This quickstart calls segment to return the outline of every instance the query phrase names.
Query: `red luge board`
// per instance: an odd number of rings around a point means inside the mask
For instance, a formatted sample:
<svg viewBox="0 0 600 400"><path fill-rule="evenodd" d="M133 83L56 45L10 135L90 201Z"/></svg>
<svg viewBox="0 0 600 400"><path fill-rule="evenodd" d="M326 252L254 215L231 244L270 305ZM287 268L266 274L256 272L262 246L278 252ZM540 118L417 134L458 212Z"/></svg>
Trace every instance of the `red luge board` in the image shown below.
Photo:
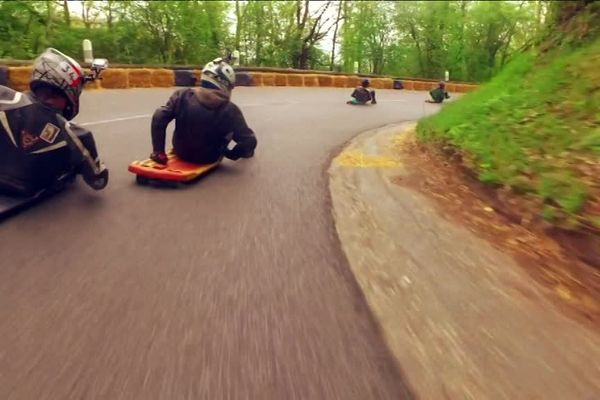
<svg viewBox="0 0 600 400"><path fill-rule="evenodd" d="M163 165L155 162L150 159L139 161L134 161L129 165L128 170L137 175L151 179L171 181L189 181L215 168L220 163L206 164L193 164L179 159L171 153L168 157L167 165Z"/></svg>

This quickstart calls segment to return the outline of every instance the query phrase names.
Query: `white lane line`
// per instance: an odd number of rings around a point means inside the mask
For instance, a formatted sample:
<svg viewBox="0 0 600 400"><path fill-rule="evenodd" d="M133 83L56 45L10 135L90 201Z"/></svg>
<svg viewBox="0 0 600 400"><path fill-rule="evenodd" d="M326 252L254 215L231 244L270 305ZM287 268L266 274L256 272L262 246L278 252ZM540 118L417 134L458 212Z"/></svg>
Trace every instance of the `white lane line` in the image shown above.
<svg viewBox="0 0 600 400"><path fill-rule="evenodd" d="M137 115L126 117L112 119L97 121L81 123L78 123L78 125L83 126L87 126L104 124L123 121L136 119L147 118L152 116L152 114L145 114L141 115Z"/></svg>
<svg viewBox="0 0 600 400"><path fill-rule="evenodd" d="M89 126L105 124L124 121L137 119L148 118L152 116L152 114L141 114L137 115L112 119L103 120L90 122L78 123L78 125L83 126ZM240 106L247 107L257 107L269 105L293 105L302 104L302 102L292 101L293 102L279 103L275 104L255 103L250 103L242 104L244 103L239 103ZM399 102L406 102L406 100L379 100L378 103Z"/></svg>

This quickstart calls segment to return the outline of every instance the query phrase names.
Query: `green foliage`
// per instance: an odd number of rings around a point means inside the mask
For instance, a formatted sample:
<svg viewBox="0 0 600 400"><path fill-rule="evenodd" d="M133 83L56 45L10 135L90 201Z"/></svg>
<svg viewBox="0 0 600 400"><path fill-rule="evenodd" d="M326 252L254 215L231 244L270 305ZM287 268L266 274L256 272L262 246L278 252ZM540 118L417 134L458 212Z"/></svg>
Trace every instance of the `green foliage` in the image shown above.
<svg viewBox="0 0 600 400"><path fill-rule="evenodd" d="M344 25L342 29L342 57L345 70L352 71L354 62L358 60L360 72L381 73L400 76L414 76L441 79L447 69L453 80L472 81L485 81L495 74L521 47L535 40L544 30L543 20L547 7L547 1L520 2L508 1L464 1L414 1L380 2L346 1L344 7Z"/></svg>
<svg viewBox="0 0 600 400"><path fill-rule="evenodd" d="M345 71L352 71L357 61L360 72L404 76L442 78L445 70L449 70L453 80L480 81L488 79L521 47L535 38L542 30L548 2L543 0L527 2L501 1L490 2L480 1L333 1L311 2L307 0L283 1L199 1L62 1L0 1L0 58L32 59L49 45L80 58L82 38L92 39L96 55L109 58L113 63L161 63L198 64L234 49L241 51L241 63L245 65L321 69L333 69L337 57ZM83 5L80 15L73 14L73 3Z"/></svg>
<svg viewBox="0 0 600 400"><path fill-rule="evenodd" d="M306 0L297 1L261 1L235 2L237 24L236 28L235 47L242 51L242 62L247 65L291 67L304 69L322 67L328 64L326 53L321 49L317 45L337 23L336 8L342 4L334 1L327 1L317 5Z"/></svg>
<svg viewBox="0 0 600 400"><path fill-rule="evenodd" d="M520 192L528 192L538 197L545 207L539 211L546 217L553 219L559 214L567 217L592 218L585 215L585 205L597 185L600 160L600 90L600 37L596 36L577 43L564 44L543 51L530 50L514 58L496 77L476 91L468 94L458 101L446 104L441 112L420 122L418 128L419 135L423 140L449 142L463 150L468 161L484 182L510 185Z"/></svg>
<svg viewBox="0 0 600 400"><path fill-rule="evenodd" d="M393 2L346 2L344 13L345 20L342 30L342 45L343 63L346 70L352 70L354 61L359 61L359 71L366 71L376 74L382 74L387 60L387 51L393 42L394 32L388 28L392 25L393 11Z"/></svg>
<svg viewBox="0 0 600 400"><path fill-rule="evenodd" d="M212 58L225 53L225 47L231 35L228 29L227 17L231 4L225 1L111 1L99 2L86 0L80 17L67 12L54 1L0 1L0 57L31 59L38 55L45 47L52 46L78 58L82 57L81 42L86 38L93 40L95 55L108 58L114 63L203 63Z"/></svg>

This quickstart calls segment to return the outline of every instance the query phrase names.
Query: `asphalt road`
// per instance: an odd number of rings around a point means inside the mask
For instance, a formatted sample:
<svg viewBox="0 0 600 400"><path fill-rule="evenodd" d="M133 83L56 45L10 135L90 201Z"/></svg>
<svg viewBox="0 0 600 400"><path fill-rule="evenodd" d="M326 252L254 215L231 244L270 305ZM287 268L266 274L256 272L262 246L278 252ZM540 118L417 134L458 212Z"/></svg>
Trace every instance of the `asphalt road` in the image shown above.
<svg viewBox="0 0 600 400"><path fill-rule="evenodd" d="M400 368L394 363L342 253L333 227L325 171L334 150L359 132L388 123L415 119L436 110L436 105L424 105L425 94L380 90L378 106L356 107L345 105L349 89L267 88L237 88L233 96L258 136L259 145L255 159L226 163L217 171L196 184L178 191L136 186L126 167L131 160L145 157L150 153L149 116L172 93L170 89L109 90L85 93L79 121L93 130L102 157L111 170L111 182L104 192L94 193L82 183L36 207L2 223L0 233L0 399L397 399L412 398Z"/></svg>

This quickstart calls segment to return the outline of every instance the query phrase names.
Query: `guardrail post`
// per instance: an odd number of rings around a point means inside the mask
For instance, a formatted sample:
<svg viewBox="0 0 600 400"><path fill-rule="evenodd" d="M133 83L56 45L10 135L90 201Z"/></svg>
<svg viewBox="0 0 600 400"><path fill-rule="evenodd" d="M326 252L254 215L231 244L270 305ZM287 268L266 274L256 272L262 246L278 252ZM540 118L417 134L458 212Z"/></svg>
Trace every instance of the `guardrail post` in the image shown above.
<svg viewBox="0 0 600 400"><path fill-rule="evenodd" d="M239 66L240 64L239 57L240 59L240 53L238 50L234 50L232 54L232 59L234 67L235 66Z"/></svg>
<svg viewBox="0 0 600 400"><path fill-rule="evenodd" d="M88 39L84 39L82 43L83 51L84 62L87 63L92 63L93 61L93 53L92 44L90 40Z"/></svg>

